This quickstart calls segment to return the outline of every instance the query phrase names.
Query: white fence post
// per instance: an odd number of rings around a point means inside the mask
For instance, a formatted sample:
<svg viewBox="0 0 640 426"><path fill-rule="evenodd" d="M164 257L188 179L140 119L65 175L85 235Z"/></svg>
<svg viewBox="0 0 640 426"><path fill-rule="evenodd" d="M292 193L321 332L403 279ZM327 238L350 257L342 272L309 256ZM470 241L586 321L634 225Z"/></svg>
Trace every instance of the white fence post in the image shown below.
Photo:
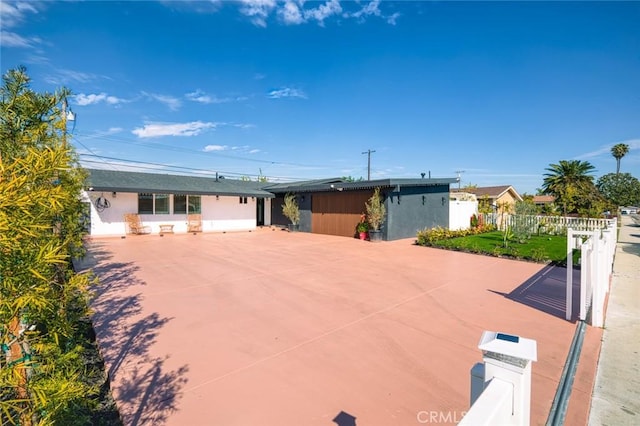
<svg viewBox="0 0 640 426"><path fill-rule="evenodd" d="M565 316L566 320L570 321L572 316L572 297L573 275L573 260L574 238L573 229L569 228L567 235L567 256L566 279L566 295L565 312Z"/></svg>
<svg viewBox="0 0 640 426"><path fill-rule="evenodd" d="M609 282L613 269L613 260L615 253L617 220L607 220L605 229L598 228L589 230L580 230L568 229L567 250L567 287L566 292L567 302L566 318L570 320L571 307L572 273L573 268L571 254L573 248L581 248L580 314L579 318L585 321L589 307L591 307L591 325L595 327L604 327L604 302L609 289ZM575 239L581 237L587 237L586 241L580 244ZM592 227L592 221L588 221L586 227Z"/></svg>
<svg viewBox="0 0 640 426"><path fill-rule="evenodd" d="M484 391L473 403L470 409L458 425L466 426L486 426L498 424L505 425L520 425L525 426L530 424L531 382L531 361L537 361L537 341L507 334L489 331L484 331L478 346L483 352L484 368Z"/></svg>

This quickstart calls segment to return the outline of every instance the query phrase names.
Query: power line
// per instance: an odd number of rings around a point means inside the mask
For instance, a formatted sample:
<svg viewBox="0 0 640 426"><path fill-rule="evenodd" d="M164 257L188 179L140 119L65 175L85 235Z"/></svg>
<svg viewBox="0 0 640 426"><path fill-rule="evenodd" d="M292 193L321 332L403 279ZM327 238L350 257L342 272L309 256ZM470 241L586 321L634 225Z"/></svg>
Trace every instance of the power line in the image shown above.
<svg viewBox="0 0 640 426"><path fill-rule="evenodd" d="M121 143L133 147L142 147L159 150L164 150L168 151L181 152L209 157L213 156L218 157L244 161L287 166L319 168L330 168L330 165L306 164L286 162L236 156L222 153L218 151L209 151L197 150L156 143L145 143L111 137L107 137L102 135L84 135L85 138L97 139L109 142ZM78 137L74 136L73 139L79 142Z"/></svg>
<svg viewBox="0 0 640 426"><path fill-rule="evenodd" d="M184 166L177 166L168 164L131 160L107 156L102 156L94 154L78 154L82 157L94 157L100 160L108 160L121 162L121 165L125 167L134 167L139 169L159 171L176 171L184 173L188 173L194 175L200 175L211 176L217 172L213 170L193 168ZM222 171L217 171L218 174L240 176L258 177L261 175ZM288 181L302 181L307 179L278 176L268 176L269 179ZM83 163L102 164L107 164L110 166L116 166L112 163L107 163L103 161L99 161L90 159L83 159ZM132 163L133 165L125 164L127 163ZM157 168L162 166L162 169Z"/></svg>

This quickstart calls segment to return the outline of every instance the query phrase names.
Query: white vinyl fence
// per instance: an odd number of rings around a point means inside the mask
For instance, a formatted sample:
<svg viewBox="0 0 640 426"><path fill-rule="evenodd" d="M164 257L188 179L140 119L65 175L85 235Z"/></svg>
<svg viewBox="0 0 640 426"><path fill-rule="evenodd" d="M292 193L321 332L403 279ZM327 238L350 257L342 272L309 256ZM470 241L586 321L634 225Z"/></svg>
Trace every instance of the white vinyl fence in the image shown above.
<svg viewBox="0 0 640 426"><path fill-rule="evenodd" d="M491 223L497 226L499 230L503 230L507 227L515 227L524 228L528 230L530 234L565 234L569 228L582 231L589 231L606 229L615 219L588 218L533 215L519 215L490 213L488 214L483 214L485 223Z"/></svg>
<svg viewBox="0 0 640 426"><path fill-rule="evenodd" d="M580 264L580 305L579 320L587 320L590 307L591 309L590 324L595 327L604 327L604 305L610 282L617 240L617 220L613 218L604 230L575 230L569 227L567 237L567 268L566 307L566 319L571 320L573 310L572 301L573 279L573 264L572 253L574 249L580 249L581 253Z"/></svg>

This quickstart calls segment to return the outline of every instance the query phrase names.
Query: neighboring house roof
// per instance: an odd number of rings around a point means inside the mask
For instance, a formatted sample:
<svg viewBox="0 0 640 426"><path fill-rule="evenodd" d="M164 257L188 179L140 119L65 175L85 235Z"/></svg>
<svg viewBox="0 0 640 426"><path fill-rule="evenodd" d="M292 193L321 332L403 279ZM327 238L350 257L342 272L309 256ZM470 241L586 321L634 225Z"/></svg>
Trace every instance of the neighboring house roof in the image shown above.
<svg viewBox="0 0 640 426"><path fill-rule="evenodd" d="M464 192L469 192L475 194L478 199L480 199L484 197L488 197L490 199L497 199L503 196L505 193L510 192L515 199L522 202L522 197L518 193L511 185L504 185L502 186L479 187L473 188L465 188ZM451 192L463 192L462 188L461 190L456 189Z"/></svg>
<svg viewBox="0 0 640 426"><path fill-rule="evenodd" d="M212 177L204 177L121 171L94 169L87 169L89 175L87 179L86 186L89 190L111 192L160 193L206 195L241 196L251 196L267 198L271 198L275 196L270 192L260 189L264 183L237 180Z"/></svg>
<svg viewBox="0 0 640 426"><path fill-rule="evenodd" d="M533 196L533 203L536 204L547 204L555 202L555 197L551 195L537 195Z"/></svg>
<svg viewBox="0 0 640 426"><path fill-rule="evenodd" d="M279 194L290 192L314 192L354 190L373 189L377 187L384 188L394 188L396 191L403 187L422 187L440 185L448 185L457 182L457 178L421 179L386 179L351 182L346 182L341 179L337 178L314 181L297 182L287 183L281 183L264 186L263 189L269 191Z"/></svg>

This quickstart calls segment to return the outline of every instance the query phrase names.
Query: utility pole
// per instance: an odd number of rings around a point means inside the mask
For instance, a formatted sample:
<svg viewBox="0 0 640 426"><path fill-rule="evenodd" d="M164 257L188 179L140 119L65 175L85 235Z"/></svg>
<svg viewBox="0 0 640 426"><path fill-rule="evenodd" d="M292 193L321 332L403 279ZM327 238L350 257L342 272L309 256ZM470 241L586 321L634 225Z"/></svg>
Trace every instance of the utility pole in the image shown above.
<svg viewBox="0 0 640 426"><path fill-rule="evenodd" d="M463 173L466 171L464 170L458 170L454 173L457 173L458 183L458 188L460 191L461 185L461 173Z"/></svg>
<svg viewBox="0 0 640 426"><path fill-rule="evenodd" d="M67 145L67 133L68 121L74 121L74 129L75 127L75 119L76 117L74 112L69 108L67 99L66 94L62 102L62 110L63 130L63 145L66 149Z"/></svg>
<svg viewBox="0 0 640 426"><path fill-rule="evenodd" d="M363 154L367 154L368 156L368 164L367 171L368 169L367 177L368 175L367 180L370 181L371 165L371 154L377 152L374 150L369 149L366 151L361 153Z"/></svg>

